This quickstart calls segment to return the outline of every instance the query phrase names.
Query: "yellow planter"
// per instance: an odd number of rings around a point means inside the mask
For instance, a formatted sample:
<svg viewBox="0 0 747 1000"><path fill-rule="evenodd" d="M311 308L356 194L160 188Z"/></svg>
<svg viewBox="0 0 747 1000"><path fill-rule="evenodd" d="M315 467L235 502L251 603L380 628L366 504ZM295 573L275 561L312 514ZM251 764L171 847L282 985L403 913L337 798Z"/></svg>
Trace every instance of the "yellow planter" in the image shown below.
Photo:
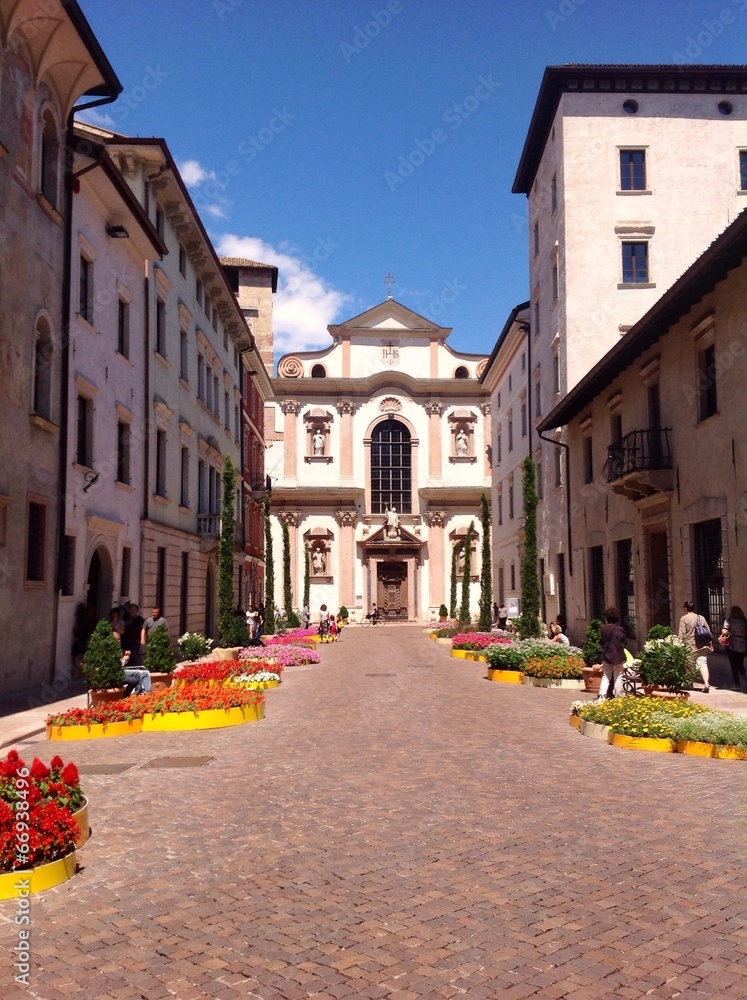
<svg viewBox="0 0 747 1000"><path fill-rule="evenodd" d="M248 722L258 721L264 717L264 702L253 706L197 711L176 712L160 714L146 714L143 718L143 732L152 732L200 730L229 727Z"/></svg>
<svg viewBox="0 0 747 1000"><path fill-rule="evenodd" d="M577 729L580 729L581 720L579 716L575 715L570 717L569 722L571 726Z"/></svg>
<svg viewBox="0 0 747 1000"><path fill-rule="evenodd" d="M679 753L709 758L717 756L716 747L712 744L699 741L683 741L676 742L675 747L676 752Z"/></svg>
<svg viewBox="0 0 747 1000"><path fill-rule="evenodd" d="M716 757L720 759L747 760L747 748L732 746L724 746L722 747L714 747Z"/></svg>
<svg viewBox="0 0 747 1000"><path fill-rule="evenodd" d="M672 753L674 750L672 741L668 739L631 737L610 732L609 737L609 744L622 748L655 752Z"/></svg>
<svg viewBox="0 0 747 1000"><path fill-rule="evenodd" d="M127 735L142 732L143 724L141 719L100 724L65 726L47 726L47 739L69 741L94 739Z"/></svg>
<svg viewBox="0 0 747 1000"><path fill-rule="evenodd" d="M280 684L279 680L273 680L271 681L255 681L232 684L227 684L227 686L231 686L235 688L240 688L259 691L271 688L275 688Z"/></svg>
<svg viewBox="0 0 747 1000"><path fill-rule="evenodd" d="M29 870L4 873L0 874L0 900L20 898L17 883L23 883L22 887L25 897L26 889L32 893L42 891L60 885L72 877L76 870L76 853L75 851L56 861L41 865ZM29 880L28 887L25 880Z"/></svg>
<svg viewBox="0 0 747 1000"><path fill-rule="evenodd" d="M475 651L468 651L467 659L471 661L478 662L487 662L486 656Z"/></svg>
<svg viewBox="0 0 747 1000"><path fill-rule="evenodd" d="M89 805L88 801L84 796L83 803L79 809L72 814L72 818L78 824L79 832L76 842L76 849L81 847L88 841L90 834L89 811Z"/></svg>
<svg viewBox="0 0 747 1000"><path fill-rule="evenodd" d="M452 658L463 659L468 659L470 656L470 651L457 649L452 649L450 654Z"/></svg>
<svg viewBox="0 0 747 1000"><path fill-rule="evenodd" d="M489 680L494 681L512 684L522 684L523 680L523 673L519 671L498 669L499 668L488 668L487 675Z"/></svg>

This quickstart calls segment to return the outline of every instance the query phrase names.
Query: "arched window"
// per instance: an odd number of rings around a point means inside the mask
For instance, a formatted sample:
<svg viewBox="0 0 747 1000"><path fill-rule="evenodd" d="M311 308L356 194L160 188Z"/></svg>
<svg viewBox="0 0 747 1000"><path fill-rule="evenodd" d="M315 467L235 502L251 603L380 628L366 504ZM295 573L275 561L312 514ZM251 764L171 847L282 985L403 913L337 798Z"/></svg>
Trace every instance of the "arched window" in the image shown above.
<svg viewBox="0 0 747 1000"><path fill-rule="evenodd" d="M33 411L32 412L47 419L51 419L51 401L52 369L53 350L50 330L46 319L40 318L37 324L36 331L34 353Z"/></svg>
<svg viewBox="0 0 747 1000"><path fill-rule="evenodd" d="M459 366L456 370L454 374L454 379L465 379L469 378L469 374L468 369L464 366Z"/></svg>
<svg viewBox="0 0 747 1000"><path fill-rule="evenodd" d="M326 377L327 373L325 367L321 364L314 364L311 370L311 378L322 378Z"/></svg>
<svg viewBox="0 0 747 1000"><path fill-rule="evenodd" d="M41 146L40 153L40 192L52 206L57 207L58 197L59 156L60 146L56 124L53 116L48 109L44 114L42 120Z"/></svg>
<svg viewBox="0 0 747 1000"><path fill-rule="evenodd" d="M399 513L412 513L411 478L411 436L405 425L394 419L389 419L379 424L374 430L371 441L371 513L383 513L387 507L394 506Z"/></svg>

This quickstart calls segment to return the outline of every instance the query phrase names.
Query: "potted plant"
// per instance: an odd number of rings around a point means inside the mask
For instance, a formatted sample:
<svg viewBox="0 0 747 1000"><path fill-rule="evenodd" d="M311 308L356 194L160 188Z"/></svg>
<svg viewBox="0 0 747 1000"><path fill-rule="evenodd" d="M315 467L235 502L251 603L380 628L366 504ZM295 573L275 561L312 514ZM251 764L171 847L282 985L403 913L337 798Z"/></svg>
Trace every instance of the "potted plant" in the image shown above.
<svg viewBox="0 0 747 1000"><path fill-rule="evenodd" d="M666 637L649 639L645 643L640 655L639 672L646 694L658 689L673 694L680 694L694 682L696 672L691 662L687 644L670 633Z"/></svg>
<svg viewBox="0 0 747 1000"><path fill-rule="evenodd" d="M171 686L173 673L176 663L168 633L164 626L159 626L151 632L148 642L144 666L151 674L151 680L152 690L160 690Z"/></svg>
<svg viewBox="0 0 747 1000"><path fill-rule="evenodd" d="M109 701L120 700L124 695L124 668L121 661L122 655L120 644L112 631L111 624L103 618L98 623L88 644L83 661L83 673L89 692L92 706Z"/></svg>
<svg viewBox="0 0 747 1000"><path fill-rule="evenodd" d="M439 608L439 621L444 622L448 620L448 610L445 604L442 603Z"/></svg>
<svg viewBox="0 0 747 1000"><path fill-rule="evenodd" d="M213 645L213 640L204 636L203 634L186 632L178 640L180 652L185 661L192 662L200 659L208 655Z"/></svg>
<svg viewBox="0 0 747 1000"><path fill-rule="evenodd" d="M601 666L602 653L601 644L601 635L602 623L600 619L594 618L590 622L587 628L584 643L582 649L584 664L582 672L586 692L599 693L601 680L603 674Z"/></svg>

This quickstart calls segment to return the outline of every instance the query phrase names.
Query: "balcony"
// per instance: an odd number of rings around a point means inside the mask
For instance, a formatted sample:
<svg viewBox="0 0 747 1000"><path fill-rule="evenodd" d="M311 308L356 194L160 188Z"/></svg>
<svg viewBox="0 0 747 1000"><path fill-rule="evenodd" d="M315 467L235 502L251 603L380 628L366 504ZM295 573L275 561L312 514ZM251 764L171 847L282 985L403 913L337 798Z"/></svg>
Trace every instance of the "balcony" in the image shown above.
<svg viewBox="0 0 747 1000"><path fill-rule="evenodd" d="M197 520L197 532L203 540L203 551L205 551L213 546L219 538L221 533L221 516L216 514L209 515L198 515ZM243 551L245 544L244 527L243 523L236 522L234 528L234 539L237 549ZM210 544L205 547L206 542Z"/></svg>
<svg viewBox="0 0 747 1000"><path fill-rule="evenodd" d="M671 493L674 487L670 441L671 428L655 428L632 431L610 446L604 469L606 480L612 487L613 491L634 500L640 500L658 493Z"/></svg>

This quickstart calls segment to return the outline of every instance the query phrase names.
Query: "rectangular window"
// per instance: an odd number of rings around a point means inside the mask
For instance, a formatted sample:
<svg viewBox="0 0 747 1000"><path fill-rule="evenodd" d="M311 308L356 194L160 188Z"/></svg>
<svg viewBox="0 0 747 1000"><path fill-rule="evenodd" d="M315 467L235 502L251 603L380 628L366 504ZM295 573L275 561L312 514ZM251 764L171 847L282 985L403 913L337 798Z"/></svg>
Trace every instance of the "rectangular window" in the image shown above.
<svg viewBox="0 0 747 1000"><path fill-rule="evenodd" d="M154 606L158 606L163 614L164 610L166 589L166 547L157 547L157 567L156 590L156 600Z"/></svg>
<svg viewBox="0 0 747 1000"><path fill-rule="evenodd" d="M560 393L560 371L559 354L557 350L553 355L552 360L553 393L556 394Z"/></svg>
<svg viewBox="0 0 747 1000"><path fill-rule="evenodd" d="M513 427L512 412L509 412L508 418L507 429L507 445L509 454L513 449Z"/></svg>
<svg viewBox="0 0 747 1000"><path fill-rule="evenodd" d="M645 150L620 150L620 190L624 191L641 190L646 190L646 175Z"/></svg>
<svg viewBox="0 0 747 1000"><path fill-rule="evenodd" d="M552 269L552 296L553 302L557 301L559 295L559 291L558 268L557 262L554 262Z"/></svg>
<svg viewBox="0 0 747 1000"><path fill-rule="evenodd" d="M510 588L513 592L516 590L516 580L515 565L512 561L510 568Z"/></svg>
<svg viewBox="0 0 747 1000"><path fill-rule="evenodd" d="M534 331L535 336L539 336L541 327L540 326L540 307L539 302L536 302L534 306Z"/></svg>
<svg viewBox="0 0 747 1000"><path fill-rule="evenodd" d="M234 437L236 442L239 443L240 441L240 408L238 404L235 404L234 409Z"/></svg>
<svg viewBox="0 0 747 1000"><path fill-rule="evenodd" d="M30 582L44 582L45 578L46 544L46 507L43 503L29 502L28 509L27 541L26 580Z"/></svg>
<svg viewBox="0 0 747 1000"><path fill-rule="evenodd" d="M536 463L537 494L538 499L542 499L544 494L543 478L542 471L542 463L540 459Z"/></svg>
<svg viewBox="0 0 747 1000"><path fill-rule="evenodd" d="M699 401L699 420L702 421L717 413L717 394L715 345L711 345L698 352L698 379Z"/></svg>
<svg viewBox="0 0 747 1000"><path fill-rule="evenodd" d="M166 491L166 431L159 429L156 433L156 494L161 497L165 498L167 494Z"/></svg>
<svg viewBox="0 0 747 1000"><path fill-rule="evenodd" d="M65 535L63 542L61 583L61 596L73 596L75 579L74 575L75 563L75 536Z"/></svg>
<svg viewBox="0 0 747 1000"><path fill-rule="evenodd" d="M189 382L188 361L189 351L188 336L187 331L182 330L180 336L180 376L181 380L187 383Z"/></svg>
<svg viewBox="0 0 747 1000"><path fill-rule="evenodd" d="M131 432L129 423L119 421L117 425L117 482L125 484L130 484L130 454Z"/></svg>
<svg viewBox="0 0 747 1000"><path fill-rule="evenodd" d="M500 491L497 496L497 516L498 524L501 525L503 524L503 503L502 494Z"/></svg>
<svg viewBox="0 0 747 1000"><path fill-rule="evenodd" d="M384 513L387 507L394 507L399 514L412 512L411 466L412 462L410 434L402 423L394 420L389 420L376 426L372 436L371 451L371 513Z"/></svg>
<svg viewBox="0 0 747 1000"><path fill-rule="evenodd" d="M201 458L198 462L198 514L205 514L207 509L206 500L206 464Z"/></svg>
<svg viewBox="0 0 747 1000"><path fill-rule="evenodd" d="M555 486L558 487L562 486L562 451L560 447L556 446L554 450L555 470Z"/></svg>
<svg viewBox="0 0 747 1000"><path fill-rule="evenodd" d="M230 399L229 394L226 390L224 393L224 429L230 433Z"/></svg>
<svg viewBox="0 0 747 1000"><path fill-rule="evenodd" d="M539 227L537 222L535 222L533 229L534 256L537 256L539 253Z"/></svg>
<svg viewBox="0 0 747 1000"><path fill-rule="evenodd" d="M502 460L502 433L501 428L499 425L497 429L496 442L496 465L500 464Z"/></svg>
<svg viewBox="0 0 747 1000"><path fill-rule="evenodd" d="M526 400L523 399L521 402L520 417L521 421L521 436L524 437L527 435L527 407Z"/></svg>
<svg viewBox="0 0 747 1000"><path fill-rule="evenodd" d="M541 379L538 377L535 381L535 416L539 418L542 414Z"/></svg>
<svg viewBox="0 0 747 1000"><path fill-rule="evenodd" d="M158 234L164 241L165 221L164 212L160 208L156 207L155 218L155 227Z"/></svg>
<svg viewBox="0 0 747 1000"><path fill-rule="evenodd" d="M213 405L212 401L213 383L213 377L211 365L206 364L206 388L205 401L208 409L212 411Z"/></svg>
<svg viewBox="0 0 747 1000"><path fill-rule="evenodd" d="M85 396L79 395L77 399L76 444L76 464L90 468L93 460L92 451L93 405L92 401Z"/></svg>
<svg viewBox="0 0 747 1000"><path fill-rule="evenodd" d="M593 546L588 551L589 573L589 603L592 618L604 620L605 597L604 574L604 555L603 546Z"/></svg>
<svg viewBox="0 0 747 1000"><path fill-rule="evenodd" d="M512 376L513 375L509 374L508 379L508 390L510 394L512 391Z"/></svg>
<svg viewBox="0 0 747 1000"><path fill-rule="evenodd" d="M622 283L627 284L649 283L648 242L622 242Z"/></svg>
<svg viewBox="0 0 747 1000"><path fill-rule="evenodd" d="M202 282L198 279L196 279L195 293L197 302L201 305L203 304L203 286Z"/></svg>
<svg viewBox="0 0 747 1000"><path fill-rule="evenodd" d="M117 350L119 354L126 358L129 358L129 326L130 320L129 315L130 311L130 307L128 302L118 298L118 328Z"/></svg>
<svg viewBox="0 0 747 1000"><path fill-rule="evenodd" d="M156 352L165 358L167 357L166 339L166 304L160 299L156 299Z"/></svg>
<svg viewBox="0 0 747 1000"><path fill-rule="evenodd" d="M120 598L126 598L130 596L131 560L132 551L130 547L123 547L122 554L121 576L120 585Z"/></svg>
<svg viewBox="0 0 747 1000"><path fill-rule="evenodd" d="M220 418L220 402L219 383L219 379L217 375L213 375L213 399L214 409L213 411L216 417Z"/></svg>
<svg viewBox="0 0 747 1000"><path fill-rule="evenodd" d="M693 524L694 581L693 592L697 610L706 618L712 630L720 626L725 617L725 597L722 529L720 517L711 520Z"/></svg>
<svg viewBox="0 0 747 1000"><path fill-rule="evenodd" d="M513 477L509 480L508 489L508 513L509 519L514 519L514 486Z"/></svg>
<svg viewBox="0 0 747 1000"><path fill-rule="evenodd" d="M557 210L558 203L557 200L557 177L554 175L551 180L551 213L554 214Z"/></svg>
<svg viewBox="0 0 747 1000"><path fill-rule="evenodd" d="M747 190L747 150L740 150L739 155L740 183L740 190L744 191Z"/></svg>
<svg viewBox="0 0 747 1000"><path fill-rule="evenodd" d="M181 450L180 485L180 505L185 508L189 508L189 449L184 446Z"/></svg>
<svg viewBox="0 0 747 1000"><path fill-rule="evenodd" d="M80 316L90 324L93 324L92 296L93 272L93 263L81 254L79 264L79 299L78 312Z"/></svg>
<svg viewBox="0 0 747 1000"><path fill-rule="evenodd" d="M186 251L183 245L179 245L179 270L182 277L186 277L187 265L187 256Z"/></svg>
<svg viewBox="0 0 747 1000"><path fill-rule="evenodd" d="M197 368L198 372L197 398L204 401L205 397L205 362L202 354L198 354L198 364Z"/></svg>
<svg viewBox="0 0 747 1000"><path fill-rule="evenodd" d="M591 483L594 477L593 468L593 444L591 434L583 438L584 444L584 479L585 483Z"/></svg>
<svg viewBox="0 0 747 1000"><path fill-rule="evenodd" d="M635 632L635 599L633 553L633 544L632 539L624 539L616 542L616 601L621 614L620 624L624 627L628 635L633 636Z"/></svg>

